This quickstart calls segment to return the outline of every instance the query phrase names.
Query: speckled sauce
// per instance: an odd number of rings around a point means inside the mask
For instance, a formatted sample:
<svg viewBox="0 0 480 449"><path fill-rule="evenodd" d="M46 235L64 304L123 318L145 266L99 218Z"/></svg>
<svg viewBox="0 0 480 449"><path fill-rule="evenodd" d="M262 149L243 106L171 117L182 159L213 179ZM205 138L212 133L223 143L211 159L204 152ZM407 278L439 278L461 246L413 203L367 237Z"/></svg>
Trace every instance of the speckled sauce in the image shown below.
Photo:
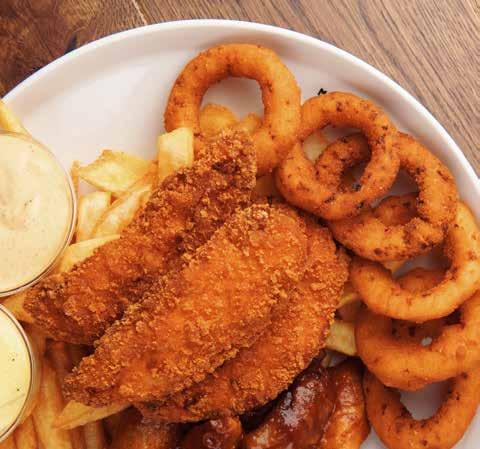
<svg viewBox="0 0 480 449"><path fill-rule="evenodd" d="M19 329L9 315L0 308L0 441L2 436L15 422L21 413L29 395L32 373L32 368L30 358L30 354L26 342Z"/></svg>
<svg viewBox="0 0 480 449"><path fill-rule="evenodd" d="M68 239L73 218L73 198L67 176L52 154L38 143L27 137L11 134L0 134L0 293L10 291L25 285L43 273L54 261Z"/></svg>

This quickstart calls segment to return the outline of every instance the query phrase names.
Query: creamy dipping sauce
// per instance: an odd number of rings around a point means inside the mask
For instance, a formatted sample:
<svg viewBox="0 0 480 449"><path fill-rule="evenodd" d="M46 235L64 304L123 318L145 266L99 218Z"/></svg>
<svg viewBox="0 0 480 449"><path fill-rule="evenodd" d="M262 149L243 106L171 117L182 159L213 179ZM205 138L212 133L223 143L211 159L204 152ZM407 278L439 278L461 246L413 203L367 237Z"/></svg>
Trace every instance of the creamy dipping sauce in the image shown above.
<svg viewBox="0 0 480 449"><path fill-rule="evenodd" d="M6 133L0 135L0 294L11 291L29 284L49 268L68 242L72 230L74 218L74 199L67 175L55 157L39 143L25 136Z"/></svg>
<svg viewBox="0 0 480 449"><path fill-rule="evenodd" d="M0 308L0 442L4 435L8 432L17 421L25 407L31 391L32 378L33 372L31 355L24 336L20 330L19 326L3 308Z"/></svg>

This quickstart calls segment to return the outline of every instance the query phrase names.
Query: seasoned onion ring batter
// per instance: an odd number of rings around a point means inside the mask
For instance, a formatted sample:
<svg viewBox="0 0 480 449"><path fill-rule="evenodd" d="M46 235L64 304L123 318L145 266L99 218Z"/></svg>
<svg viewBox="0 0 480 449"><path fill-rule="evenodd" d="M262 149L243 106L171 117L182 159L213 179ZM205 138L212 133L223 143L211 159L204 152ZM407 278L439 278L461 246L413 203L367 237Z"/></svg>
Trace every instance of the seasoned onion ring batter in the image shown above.
<svg viewBox="0 0 480 449"><path fill-rule="evenodd" d="M454 220L458 197L457 192L453 178L447 167L416 140L405 134L400 133L398 137L398 151L400 158L400 167L406 171L415 181L419 188L419 192L415 203L409 202L408 206L413 208L415 215L405 223L395 225L386 223L372 210L367 210L355 217L328 223L336 239L359 255L371 260L380 261L406 259L428 251L443 240L448 226Z"/></svg>
<svg viewBox="0 0 480 449"><path fill-rule="evenodd" d="M403 288L392 278L392 274L380 264L357 257L352 260L350 278L355 289L373 312L393 318L417 322L422 322L447 316L468 299L480 288L480 232L471 211L463 203L459 203L457 210L455 222L451 225L446 238L444 248L445 254L451 260L451 265L444 278L439 284L422 293L413 293Z"/></svg>
<svg viewBox="0 0 480 449"><path fill-rule="evenodd" d="M380 439L390 449L450 449L461 439L476 412L480 399L480 372L478 368L470 372L461 374L452 380L445 399L438 411L430 419L415 420L401 402L399 393L387 388L371 373L365 373L364 382L368 418Z"/></svg>
<svg viewBox="0 0 480 449"><path fill-rule="evenodd" d="M364 309L358 318L355 333L358 353L370 371L374 373L385 385L406 390L417 390L428 384L448 379L477 366L480 362L480 292L477 292L473 297L464 303L460 310L461 315L459 324L441 325L438 320L417 326L412 323L402 323L404 330L408 330L409 335L403 335L392 320ZM425 288L419 291L431 289L440 278L441 272L417 269L398 280L402 287L415 292L415 283L421 281L418 277L413 279L413 286L409 281L410 275L425 277ZM424 346L421 341L428 336L433 339L430 345Z"/></svg>
<svg viewBox="0 0 480 449"><path fill-rule="evenodd" d="M319 177L314 164L308 160L303 151L300 143L297 143L278 169L276 177L278 188L288 201L325 219L336 220L357 215L365 205L382 196L390 188L396 177L399 167L399 160L395 146L396 129L384 112L371 102L349 93L333 92L307 100L302 107L302 121L299 140L304 141L312 132L330 125L341 126L350 126L358 128L364 133L371 151L371 157L360 180L358 190L344 190L339 188L341 180L339 176L337 186L332 186Z"/></svg>

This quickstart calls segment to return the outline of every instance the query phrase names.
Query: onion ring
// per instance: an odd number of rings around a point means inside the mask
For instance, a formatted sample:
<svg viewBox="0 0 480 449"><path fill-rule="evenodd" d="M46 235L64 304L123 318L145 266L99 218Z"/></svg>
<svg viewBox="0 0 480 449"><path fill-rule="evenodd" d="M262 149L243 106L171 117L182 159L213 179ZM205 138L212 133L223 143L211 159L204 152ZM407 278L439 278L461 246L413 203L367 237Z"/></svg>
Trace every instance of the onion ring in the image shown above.
<svg viewBox="0 0 480 449"><path fill-rule="evenodd" d="M370 433L370 428L366 414L364 395L362 387L363 369L362 365L353 359L349 359L336 366L328 369L331 384L335 391L336 395L334 412L330 417L324 432L319 449L359 449L361 445Z"/></svg>
<svg viewBox="0 0 480 449"><path fill-rule="evenodd" d="M401 323L408 334L399 332L390 319L364 309L358 317L355 334L358 354L366 365L385 385L406 390L417 390L428 384L445 380L454 377L479 365L480 361L480 291L463 304L460 310L460 324L441 324L439 320L425 323L419 327L409 323ZM423 346L422 339L430 336L433 340L429 346ZM432 281L435 282L439 277L438 272L433 270ZM429 271L422 270L426 275Z"/></svg>
<svg viewBox="0 0 480 449"><path fill-rule="evenodd" d="M264 117L262 126L252 134L257 156L258 175L267 173L277 166L286 155L296 140L300 124L300 90L293 75L273 51L260 45L242 44L228 44L213 47L201 53L187 64L175 82L168 101L164 117L166 130L171 131L179 127L189 127L194 130L196 159L207 151L205 138L200 127L199 110L203 96L210 86L227 77L243 77L256 80L260 85L264 107Z"/></svg>
<svg viewBox="0 0 480 449"><path fill-rule="evenodd" d="M458 197L457 191L453 177L446 166L417 141L408 135L399 132L397 146L400 159L400 168L405 170L415 181L419 187L419 193L415 203L407 206L413 206L417 216L413 216L408 221L399 225L386 223L374 210L367 210L355 217L327 223L337 240L360 256L372 260L379 261L405 259L428 251L443 240L449 224L454 220Z"/></svg>
<svg viewBox="0 0 480 449"><path fill-rule="evenodd" d="M341 180L339 176L336 188L323 180L317 174L316 166L308 160L302 149L301 143L297 143L279 167L276 178L279 189L289 202L325 219L336 220L357 215L365 205L380 197L390 188L396 177L399 167L399 160L395 146L397 131L385 113L371 102L348 93L334 92L309 99L302 105L302 121L299 137L301 141L305 140L312 132L330 125L351 126L359 128L365 135L371 151L371 158L365 169L357 190L339 190ZM338 152L350 156L350 140L342 139L333 144ZM321 165L322 155L316 165Z"/></svg>
<svg viewBox="0 0 480 449"><path fill-rule="evenodd" d="M353 286L370 309L376 313L403 320L421 322L443 317L448 315L469 298L480 288L480 232L471 211L463 203L459 203L454 223L450 226L445 240L444 251L451 262L451 266L447 271L443 280L437 285L422 293L413 293L401 287L392 277L391 273L378 263L355 257L351 264L350 278Z"/></svg>
<svg viewBox="0 0 480 449"><path fill-rule="evenodd" d="M416 421L401 402L399 393L388 389L371 373L366 373L364 379L364 387L368 418L380 439L389 449L450 449L460 440L468 427L476 412L480 399L480 372L478 368L472 371L462 374L452 379L446 398L433 417Z"/></svg>

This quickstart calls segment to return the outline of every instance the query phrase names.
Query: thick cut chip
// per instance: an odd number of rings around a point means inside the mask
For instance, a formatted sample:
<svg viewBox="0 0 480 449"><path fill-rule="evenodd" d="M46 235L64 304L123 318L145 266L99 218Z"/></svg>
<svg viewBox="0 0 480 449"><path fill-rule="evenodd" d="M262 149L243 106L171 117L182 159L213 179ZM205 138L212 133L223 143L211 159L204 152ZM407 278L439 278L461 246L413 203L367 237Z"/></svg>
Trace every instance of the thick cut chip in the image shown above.
<svg viewBox="0 0 480 449"><path fill-rule="evenodd" d="M117 413L127 408L131 404L125 403L119 403L97 408L88 406L75 401L69 401L65 407L55 420L54 427L60 429L72 429L89 423L94 422Z"/></svg>
<svg viewBox="0 0 480 449"><path fill-rule="evenodd" d="M357 353L355 338L355 333L354 331L355 327L354 323L344 322L340 320L335 320L332 325L326 343L326 348L351 356L355 356Z"/></svg>
<svg viewBox="0 0 480 449"><path fill-rule="evenodd" d="M108 150L104 150L100 156L95 161L88 165L77 169L78 176L85 181L103 191L112 192L116 197L120 196L129 190L132 186L146 175L152 168L153 163L139 157L124 152Z"/></svg>
<svg viewBox="0 0 480 449"><path fill-rule="evenodd" d="M194 156L193 131L189 128L179 128L171 132L160 135L157 142L158 172L158 181L160 183L167 177L181 168L191 166L193 162Z"/></svg>
<svg viewBox="0 0 480 449"><path fill-rule="evenodd" d="M93 231L98 222L110 205L111 199L111 192L96 191L82 196L79 200L78 207L76 237L76 241L79 242L90 239Z"/></svg>
<svg viewBox="0 0 480 449"><path fill-rule="evenodd" d="M150 173L136 183L132 189L112 203L102 216L93 231L92 237L96 238L108 236L115 234L119 234L133 219L135 215L147 202L153 189L153 179Z"/></svg>

